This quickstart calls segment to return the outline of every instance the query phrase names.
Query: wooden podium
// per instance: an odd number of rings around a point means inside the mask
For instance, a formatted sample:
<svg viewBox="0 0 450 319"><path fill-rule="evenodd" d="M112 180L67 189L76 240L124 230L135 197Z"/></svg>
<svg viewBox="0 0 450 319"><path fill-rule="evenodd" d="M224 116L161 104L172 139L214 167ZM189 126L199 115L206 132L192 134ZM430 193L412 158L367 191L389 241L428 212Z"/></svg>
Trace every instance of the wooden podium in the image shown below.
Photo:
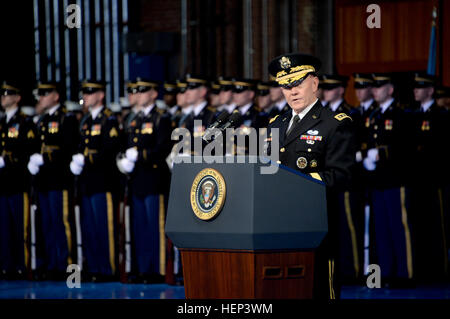
<svg viewBox="0 0 450 319"><path fill-rule="evenodd" d="M295 298L304 299L312 299L318 280L316 273L317 251L327 232L327 219L325 187L324 183L280 165L276 174L262 174L260 169L263 164L253 163L246 157L246 163L224 164L208 164L204 163L174 164L166 226L166 234L181 251L186 299L222 298L257 299ZM207 193L198 181L212 180L208 169L212 169L223 177L226 193L221 210L211 219L201 219L195 214L191 201L195 204L195 194ZM222 186L219 182L214 190L218 196Z"/></svg>

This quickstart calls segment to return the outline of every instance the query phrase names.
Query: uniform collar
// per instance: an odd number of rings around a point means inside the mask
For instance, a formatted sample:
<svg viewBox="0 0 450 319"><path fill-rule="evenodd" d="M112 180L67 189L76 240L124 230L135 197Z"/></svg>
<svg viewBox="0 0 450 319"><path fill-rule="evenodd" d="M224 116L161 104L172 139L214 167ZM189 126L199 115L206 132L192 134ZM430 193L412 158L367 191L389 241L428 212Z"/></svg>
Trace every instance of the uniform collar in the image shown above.
<svg viewBox="0 0 450 319"><path fill-rule="evenodd" d="M380 107L381 113L384 113L388 108L394 101L394 98L390 97L392 98L390 98L386 101L384 103L380 104Z"/></svg>
<svg viewBox="0 0 450 319"><path fill-rule="evenodd" d="M299 113L298 113L300 120L302 120L307 113L311 110L313 106L317 103L318 99L316 97L316 99L313 103L309 105ZM291 120L297 114L292 108L292 116Z"/></svg>
<svg viewBox="0 0 450 319"><path fill-rule="evenodd" d="M282 111L286 104L286 100L281 100L283 101L280 101L276 103L275 102L275 106L279 109L277 110Z"/></svg>
<svg viewBox="0 0 450 319"><path fill-rule="evenodd" d="M91 109L90 112L93 120L94 119L98 116L98 115L104 108L104 106L101 106L94 109Z"/></svg>
<svg viewBox="0 0 450 319"><path fill-rule="evenodd" d="M373 102L374 101L372 97L371 99L367 100L368 101L361 102L361 106L362 106L364 112L365 112L369 109Z"/></svg>
<svg viewBox="0 0 450 319"><path fill-rule="evenodd" d="M194 111L194 116L198 116L207 104L207 101L204 101L196 105L193 105L192 108L193 113Z"/></svg>
<svg viewBox="0 0 450 319"><path fill-rule="evenodd" d="M47 113L50 115L53 115L57 110L60 106L60 104L56 104L56 105L48 109Z"/></svg>
<svg viewBox="0 0 450 319"><path fill-rule="evenodd" d="M181 112L186 115L187 114L191 113L193 108L193 106L191 105L184 108L181 108Z"/></svg>
<svg viewBox="0 0 450 319"><path fill-rule="evenodd" d="M423 112L427 112L433 104L434 103L434 99L432 99L422 104L421 105L421 109Z"/></svg>
<svg viewBox="0 0 450 319"><path fill-rule="evenodd" d="M252 105L251 101L250 103L247 104L243 106L238 108L241 115L243 115L249 110Z"/></svg>
<svg viewBox="0 0 450 319"><path fill-rule="evenodd" d="M149 116L147 115L152 111L155 106L154 102L153 104L152 104L148 106L143 108L142 112L143 112L145 116Z"/></svg>
<svg viewBox="0 0 450 319"><path fill-rule="evenodd" d="M340 99L339 100L332 103L329 104L331 105L329 105L332 111L335 112L336 112L336 111L341 103L343 102L343 99L342 98Z"/></svg>
<svg viewBox="0 0 450 319"><path fill-rule="evenodd" d="M17 107L13 108L9 110L5 111L6 117L6 123L7 123L12 119L19 109L20 108Z"/></svg>

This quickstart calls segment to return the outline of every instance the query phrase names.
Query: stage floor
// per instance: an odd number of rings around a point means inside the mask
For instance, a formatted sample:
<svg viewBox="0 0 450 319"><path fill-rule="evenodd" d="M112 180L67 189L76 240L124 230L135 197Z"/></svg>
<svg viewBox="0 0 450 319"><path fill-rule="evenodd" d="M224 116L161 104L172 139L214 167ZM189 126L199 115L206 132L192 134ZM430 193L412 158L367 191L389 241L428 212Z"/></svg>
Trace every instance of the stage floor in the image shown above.
<svg viewBox="0 0 450 319"><path fill-rule="evenodd" d="M184 287L180 286L171 286L164 284L122 284L117 282L103 283L81 283L81 288L68 289L65 282L48 281L42 282L20 281L0 281L0 299L184 299ZM342 299L450 299L450 284L442 284L444 285L423 286L419 286L413 289L371 289L359 286L343 286L341 296Z"/></svg>

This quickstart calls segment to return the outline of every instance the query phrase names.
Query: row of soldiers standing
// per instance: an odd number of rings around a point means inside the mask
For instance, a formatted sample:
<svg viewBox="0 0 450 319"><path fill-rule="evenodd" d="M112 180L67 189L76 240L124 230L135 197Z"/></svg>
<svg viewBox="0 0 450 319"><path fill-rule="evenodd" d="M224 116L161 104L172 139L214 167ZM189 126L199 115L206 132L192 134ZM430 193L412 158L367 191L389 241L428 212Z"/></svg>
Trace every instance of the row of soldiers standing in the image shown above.
<svg viewBox="0 0 450 319"><path fill-rule="evenodd" d="M85 113L80 116L60 105L57 85L53 83L40 83L37 88L38 106L44 111L33 119L24 115L18 108L21 93L15 84L5 82L2 86L2 103L5 113L1 121L0 188L0 266L3 276L10 278L25 274L30 267L45 278L64 278L67 265L79 261L88 280L112 279L121 272L131 274L129 280L159 282L165 278L170 284L181 280L181 266L178 252L164 234L164 225L170 180L170 168L166 160L172 148L171 133L175 128L187 128L194 136L200 136L222 111L241 113L241 127L265 128L271 118L290 110L276 82L256 82L248 79L222 78L210 83L202 76L189 75L181 80L163 85L165 108L156 107L160 83L140 78L127 84L129 106L120 113L114 113L104 106L105 85L98 81L84 81L81 86ZM434 87L434 79L426 75L415 75L416 97L422 108L400 106L393 97L395 87L390 74L355 74L355 87L361 106L351 107L343 99L347 79L336 75L322 75L318 95L323 105L338 113L348 113L353 119L357 139L353 185L341 192L335 205L341 232L340 252L342 279L349 281L361 279L365 270L364 260L380 265L383 277L390 283L407 282L412 278L433 275L442 278L447 270L445 200L448 196L448 169L445 165L443 151L446 145L448 113L433 97L448 98L448 90L438 96ZM38 242L34 254L30 229L31 222ZM130 215L117 207L130 207ZM38 213L31 219L30 206ZM202 120L200 128L194 125L195 120ZM80 207L79 217L74 212L74 207ZM370 216L364 209L370 205ZM370 241L364 238L370 233Z"/></svg>

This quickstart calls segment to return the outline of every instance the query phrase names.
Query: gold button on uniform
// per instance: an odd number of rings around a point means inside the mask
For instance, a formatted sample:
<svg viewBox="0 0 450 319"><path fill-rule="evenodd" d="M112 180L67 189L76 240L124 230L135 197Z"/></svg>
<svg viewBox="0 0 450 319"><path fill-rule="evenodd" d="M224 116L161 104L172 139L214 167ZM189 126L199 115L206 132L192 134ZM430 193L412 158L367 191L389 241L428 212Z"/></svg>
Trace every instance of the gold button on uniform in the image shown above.
<svg viewBox="0 0 450 319"><path fill-rule="evenodd" d="M280 149L280 152L283 152L281 153L285 152L285 148L284 147Z"/></svg>
<svg viewBox="0 0 450 319"><path fill-rule="evenodd" d="M135 144L138 140L138 138L136 136L134 139L133 137L133 142L135 142Z"/></svg>
<svg viewBox="0 0 450 319"><path fill-rule="evenodd" d="M87 137L85 140L85 144L88 144L89 143L89 139Z"/></svg>
<svg viewBox="0 0 450 319"><path fill-rule="evenodd" d="M45 138L45 136L41 135L41 140L44 140Z"/></svg>
<svg viewBox="0 0 450 319"><path fill-rule="evenodd" d="M307 148L309 149L306 151L311 152L311 148Z"/></svg>
<svg viewBox="0 0 450 319"><path fill-rule="evenodd" d="M374 134L373 137L376 138L377 138L377 134Z"/></svg>

